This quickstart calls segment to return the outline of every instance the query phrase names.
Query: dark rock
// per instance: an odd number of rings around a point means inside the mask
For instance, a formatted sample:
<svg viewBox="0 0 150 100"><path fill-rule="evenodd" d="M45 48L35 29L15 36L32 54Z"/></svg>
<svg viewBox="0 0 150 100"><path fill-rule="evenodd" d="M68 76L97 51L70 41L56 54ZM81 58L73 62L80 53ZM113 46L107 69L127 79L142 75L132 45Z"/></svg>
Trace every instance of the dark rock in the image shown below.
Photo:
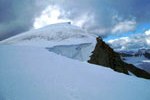
<svg viewBox="0 0 150 100"><path fill-rule="evenodd" d="M124 63L126 62L123 62L119 54L120 53L117 53L104 42L101 38L97 38L97 43L92 55L90 56L90 60L88 62L93 64L100 65L111 68L112 69L115 71L126 74L130 74L128 73L130 72L137 76L138 77L147 78L145 79L150 79L150 74L147 72L134 66L135 65Z"/></svg>

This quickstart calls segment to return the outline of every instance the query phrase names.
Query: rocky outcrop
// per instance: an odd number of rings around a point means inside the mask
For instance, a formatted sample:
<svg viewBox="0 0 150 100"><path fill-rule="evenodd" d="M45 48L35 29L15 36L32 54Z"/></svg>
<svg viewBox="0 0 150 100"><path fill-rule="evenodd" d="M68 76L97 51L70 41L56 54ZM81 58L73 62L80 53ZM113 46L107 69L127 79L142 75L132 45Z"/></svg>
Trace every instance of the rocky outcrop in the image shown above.
<svg viewBox="0 0 150 100"><path fill-rule="evenodd" d="M94 64L100 65L111 68L112 69L115 71L126 74L130 74L128 73L130 72L137 76L138 77L147 78L145 79L150 79L150 74L147 72L143 70L138 68L131 64L126 64L128 63L123 62L119 54L116 52L105 43L101 38L97 38L97 43L92 55L90 56L90 60L87 62Z"/></svg>

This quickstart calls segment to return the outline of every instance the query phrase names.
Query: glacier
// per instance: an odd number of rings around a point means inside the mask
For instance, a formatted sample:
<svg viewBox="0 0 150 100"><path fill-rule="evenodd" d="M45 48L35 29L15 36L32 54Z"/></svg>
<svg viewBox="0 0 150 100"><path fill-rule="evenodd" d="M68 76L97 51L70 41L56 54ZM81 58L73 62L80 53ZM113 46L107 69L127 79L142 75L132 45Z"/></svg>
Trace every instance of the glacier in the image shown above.
<svg viewBox="0 0 150 100"><path fill-rule="evenodd" d="M95 46L94 44L90 43L82 43L84 44L70 45L60 45L49 48L46 48L51 52L53 52L59 55L65 56L69 58L81 61L87 61L91 58L89 57L91 54L91 52Z"/></svg>

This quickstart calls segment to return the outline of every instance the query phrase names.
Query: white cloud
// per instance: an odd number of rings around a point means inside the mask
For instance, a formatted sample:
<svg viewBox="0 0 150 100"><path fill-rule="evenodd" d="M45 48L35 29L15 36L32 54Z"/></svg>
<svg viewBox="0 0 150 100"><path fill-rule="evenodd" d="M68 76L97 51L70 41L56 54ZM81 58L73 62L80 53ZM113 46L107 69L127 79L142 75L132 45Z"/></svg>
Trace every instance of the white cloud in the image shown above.
<svg viewBox="0 0 150 100"><path fill-rule="evenodd" d="M71 22L72 24L83 28L84 27L89 27L90 24L91 26L94 22L93 21L94 19L93 14L92 14L88 12L86 12L80 15L81 16L76 16L76 18L74 19L70 19L63 16L68 15L71 13L66 11L65 11L61 8L59 8L59 6L52 5L51 7L51 5L49 6L44 10L43 11L39 17L35 18L35 22L34 22L33 26L35 29L43 27L47 25L52 24L64 22Z"/></svg>
<svg viewBox="0 0 150 100"><path fill-rule="evenodd" d="M40 28L47 25L52 24L63 22L67 22L71 20L67 19L60 18L60 16L65 12L59 8L60 7L53 5L55 6L48 6L42 13L40 17L35 18L35 21L33 26L35 29Z"/></svg>
<svg viewBox="0 0 150 100"><path fill-rule="evenodd" d="M146 39L145 37L147 45L150 45L150 30L147 30L145 33Z"/></svg>
<svg viewBox="0 0 150 100"><path fill-rule="evenodd" d="M122 38L110 40L108 42L112 47L118 50L124 50L128 48L128 45L131 41L129 37L122 37Z"/></svg>
<svg viewBox="0 0 150 100"><path fill-rule="evenodd" d="M75 18L72 23L75 25L79 26L80 27L87 27L85 28L90 27L87 25L91 24L95 23L93 22L94 20L94 16L88 12L87 12L85 13L84 13L81 15L77 17L76 16L76 20ZM88 23L89 24L87 24L87 23Z"/></svg>
<svg viewBox="0 0 150 100"><path fill-rule="evenodd" d="M144 33L147 35L150 35L150 30L148 30Z"/></svg>
<svg viewBox="0 0 150 100"><path fill-rule="evenodd" d="M138 34L128 37L122 37L117 39L109 40L108 42L114 49L119 50L127 50L134 49L145 48L149 47L150 49L150 30L148 30L143 33L145 34Z"/></svg>
<svg viewBox="0 0 150 100"><path fill-rule="evenodd" d="M116 24L112 29L112 33L120 33L132 31L136 28L136 21L132 20L130 21L123 21Z"/></svg>

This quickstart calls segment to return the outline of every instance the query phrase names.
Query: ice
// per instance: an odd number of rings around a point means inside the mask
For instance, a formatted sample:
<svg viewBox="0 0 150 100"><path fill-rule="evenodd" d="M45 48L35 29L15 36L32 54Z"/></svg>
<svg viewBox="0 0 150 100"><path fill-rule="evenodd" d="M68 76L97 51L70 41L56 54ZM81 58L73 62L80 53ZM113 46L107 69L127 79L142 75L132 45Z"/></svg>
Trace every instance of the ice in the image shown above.
<svg viewBox="0 0 150 100"><path fill-rule="evenodd" d="M90 59L91 51L93 51L93 49L95 46L95 44L91 43L82 43L84 44L70 45L60 45L49 48L46 48L51 52L53 52L60 55L65 56L69 58L74 59L81 61L88 61Z"/></svg>

